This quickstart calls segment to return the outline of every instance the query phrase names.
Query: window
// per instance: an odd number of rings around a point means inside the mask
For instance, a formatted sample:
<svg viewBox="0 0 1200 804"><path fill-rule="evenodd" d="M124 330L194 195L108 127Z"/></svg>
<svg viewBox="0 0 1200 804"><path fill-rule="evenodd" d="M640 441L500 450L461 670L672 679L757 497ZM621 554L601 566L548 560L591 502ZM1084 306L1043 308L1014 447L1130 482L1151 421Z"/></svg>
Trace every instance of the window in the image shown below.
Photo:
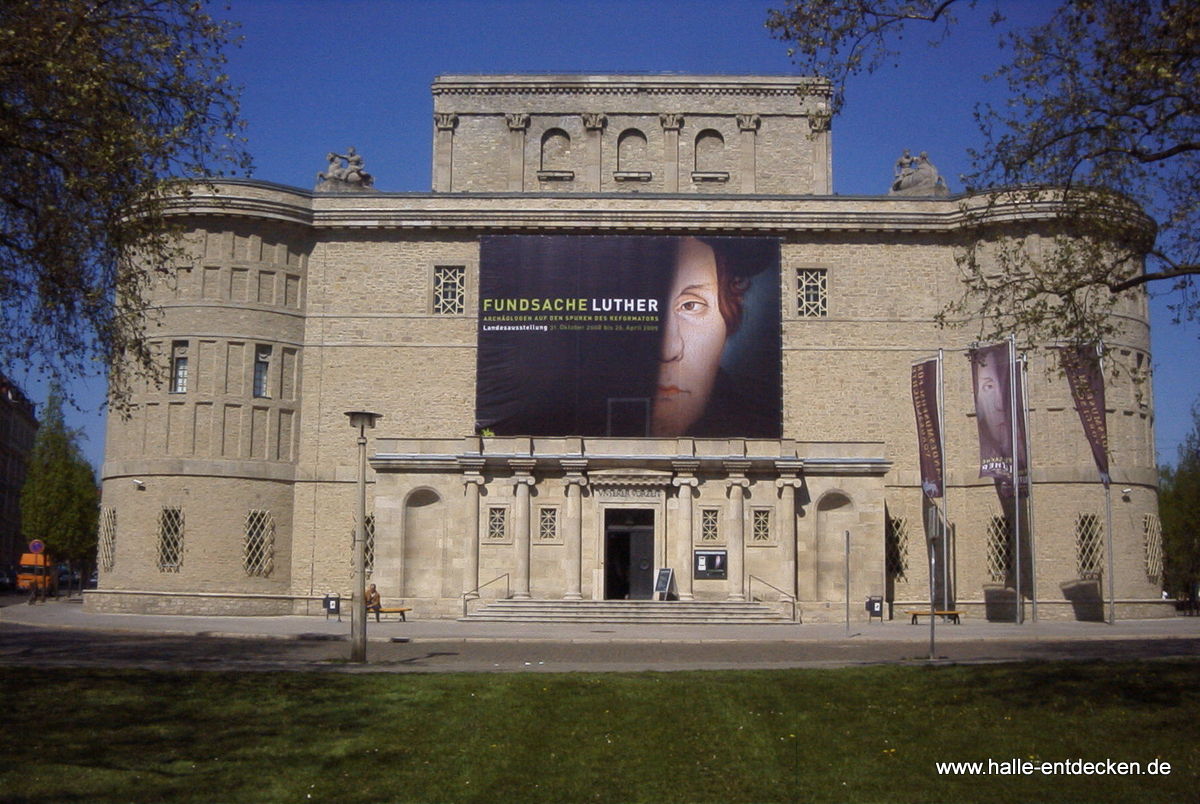
<svg viewBox="0 0 1200 804"><path fill-rule="evenodd" d="M171 369L171 383L170 392L179 394L186 393L188 384L188 346L186 341L177 341L172 344Z"/></svg>
<svg viewBox="0 0 1200 804"><path fill-rule="evenodd" d="M464 266L435 266L434 271L433 302L433 314L438 315L462 315L465 311L465 293L466 270Z"/></svg>
<svg viewBox="0 0 1200 804"><path fill-rule="evenodd" d="M265 510L250 510L247 515L245 523L244 546L244 568L247 576L258 577L268 577L273 570L275 526L272 514Z"/></svg>
<svg viewBox="0 0 1200 804"><path fill-rule="evenodd" d="M1159 516L1155 514L1146 514L1143 523L1143 530L1145 550L1145 564L1147 579L1153 583L1161 583L1163 571L1162 527Z"/></svg>
<svg viewBox="0 0 1200 804"><path fill-rule="evenodd" d="M538 538L543 541L553 541L558 539L558 509L553 507L543 507L539 509Z"/></svg>
<svg viewBox="0 0 1200 804"><path fill-rule="evenodd" d="M258 398L266 398L270 397L269 378L270 366L272 354L272 346L260 345L255 348L255 356L253 380L253 397Z"/></svg>
<svg viewBox="0 0 1200 804"><path fill-rule="evenodd" d="M695 142L693 181L727 181L729 176L726 161L725 144L722 135L714 129L706 129L698 133Z"/></svg>
<svg viewBox="0 0 1200 804"><path fill-rule="evenodd" d="M827 269L797 269L797 309L799 317L825 317L827 313Z"/></svg>
<svg viewBox="0 0 1200 804"><path fill-rule="evenodd" d="M487 521L487 539L490 541L504 541L507 537L507 509L503 507L489 507Z"/></svg>
<svg viewBox="0 0 1200 804"><path fill-rule="evenodd" d="M1005 582L1008 576L1010 565L1010 527L1007 517L995 515L990 520L987 531L987 551L986 555L988 575L993 582Z"/></svg>
<svg viewBox="0 0 1200 804"><path fill-rule="evenodd" d="M702 542L718 542L720 539L719 526L719 510L714 508L705 508L701 510L701 524L700 533Z"/></svg>
<svg viewBox="0 0 1200 804"><path fill-rule="evenodd" d="M771 542L771 513L770 509L753 509L752 514L751 541L755 544L766 544Z"/></svg>
<svg viewBox="0 0 1200 804"><path fill-rule="evenodd" d="M364 573L369 576L373 573L375 564L375 516L372 512L366 516L364 531ZM357 536L357 527L351 529L350 536L350 554L352 563L355 548L354 541Z"/></svg>
<svg viewBox="0 0 1200 804"><path fill-rule="evenodd" d="M179 573L182 564L184 543L184 516L180 507L165 507L160 510L158 521L158 567L161 572Z"/></svg>
<svg viewBox="0 0 1200 804"><path fill-rule="evenodd" d="M1078 578L1083 579L1097 579L1101 577L1104 558L1103 543L1103 527L1098 516L1093 514L1079 514L1076 520L1076 539Z"/></svg>
<svg viewBox="0 0 1200 804"><path fill-rule="evenodd" d="M886 522L885 541L885 556L887 577L896 580L905 580L908 567L908 553L909 531L907 520L900 517L889 517Z"/></svg>
<svg viewBox="0 0 1200 804"><path fill-rule="evenodd" d="M100 515L98 547L98 560L101 570L107 572L113 569L115 562L115 546L117 522L117 516L114 508L106 506L101 508Z"/></svg>

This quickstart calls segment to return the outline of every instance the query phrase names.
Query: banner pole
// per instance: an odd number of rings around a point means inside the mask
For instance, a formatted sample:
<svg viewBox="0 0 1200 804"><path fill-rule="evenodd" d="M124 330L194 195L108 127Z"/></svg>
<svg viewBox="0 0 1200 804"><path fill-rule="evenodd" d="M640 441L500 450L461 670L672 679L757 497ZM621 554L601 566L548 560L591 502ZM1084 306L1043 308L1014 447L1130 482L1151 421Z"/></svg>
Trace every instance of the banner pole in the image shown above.
<svg viewBox="0 0 1200 804"><path fill-rule="evenodd" d="M1014 524L1013 533L1013 541L1015 560L1015 580L1016 602L1014 616L1014 624L1022 624L1021 573L1019 468L1017 427L1016 368L1015 334L1010 334L1008 341L1009 385L1009 425L1011 438L1010 469L1010 478L1012 483Z"/></svg>
<svg viewBox="0 0 1200 804"><path fill-rule="evenodd" d="M1104 486L1106 507L1106 543L1107 565L1106 569L1107 579L1107 589L1109 601L1108 610L1108 623L1111 625L1115 624L1115 590L1112 524L1111 482L1104 482L1104 475L1101 479ZM1103 378L1103 362L1104 346L1102 341L1097 347L1097 358L1101 378Z"/></svg>
<svg viewBox="0 0 1200 804"><path fill-rule="evenodd" d="M1029 417L1028 357L1022 354L1021 364L1023 421L1025 422L1024 437L1028 475L1028 490L1027 495L1028 505L1027 528L1030 533L1030 549L1028 557L1031 579L1029 592L1031 596L1031 617L1033 622L1037 622L1038 616L1036 547L1036 536L1033 494L1031 441Z"/></svg>
<svg viewBox="0 0 1200 804"><path fill-rule="evenodd" d="M942 540L943 610L951 610L949 591L950 572L949 565L949 497L946 478L945 424L944 407L944 387L943 364L944 350L939 347L937 361L939 440L939 450L941 457L941 473L942 507L940 529Z"/></svg>

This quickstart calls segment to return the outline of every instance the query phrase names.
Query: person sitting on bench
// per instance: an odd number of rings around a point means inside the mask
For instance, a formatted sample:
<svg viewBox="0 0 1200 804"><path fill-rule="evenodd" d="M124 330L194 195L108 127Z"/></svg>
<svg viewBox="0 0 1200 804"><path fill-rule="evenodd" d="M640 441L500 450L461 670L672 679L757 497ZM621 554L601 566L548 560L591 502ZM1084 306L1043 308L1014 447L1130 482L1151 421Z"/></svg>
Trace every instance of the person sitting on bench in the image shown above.
<svg viewBox="0 0 1200 804"><path fill-rule="evenodd" d="M378 619L381 608L381 596L373 582L367 590L365 600L367 613L375 612Z"/></svg>

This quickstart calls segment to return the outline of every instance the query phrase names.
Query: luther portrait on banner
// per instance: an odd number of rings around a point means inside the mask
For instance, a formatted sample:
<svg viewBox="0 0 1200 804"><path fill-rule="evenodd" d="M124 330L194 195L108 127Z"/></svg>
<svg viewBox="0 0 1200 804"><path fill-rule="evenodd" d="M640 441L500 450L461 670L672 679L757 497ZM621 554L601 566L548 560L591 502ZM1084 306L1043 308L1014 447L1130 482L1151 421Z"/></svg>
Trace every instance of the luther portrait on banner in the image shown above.
<svg viewBox="0 0 1200 804"><path fill-rule="evenodd" d="M912 394L917 430L922 488L925 495L931 498L939 498L943 496L942 478L943 474L943 461L938 403L938 359L931 359L912 366Z"/></svg>
<svg viewBox="0 0 1200 804"><path fill-rule="evenodd" d="M1059 350L1061 364L1066 375L1079 416L1103 485L1107 488L1110 482L1105 404L1105 387L1097 349L1094 345L1065 346Z"/></svg>
<svg viewBox="0 0 1200 804"><path fill-rule="evenodd" d="M999 481L999 489L1002 494L1011 495L1013 487L1013 427L1015 422L1019 474L1024 474L1026 467L1024 423L1020 414L1022 407L1021 375L1011 363L1008 344L1002 343L972 350L969 354L971 360L973 385L980 449L980 477L991 477ZM1016 410L1012 404L1015 390Z"/></svg>

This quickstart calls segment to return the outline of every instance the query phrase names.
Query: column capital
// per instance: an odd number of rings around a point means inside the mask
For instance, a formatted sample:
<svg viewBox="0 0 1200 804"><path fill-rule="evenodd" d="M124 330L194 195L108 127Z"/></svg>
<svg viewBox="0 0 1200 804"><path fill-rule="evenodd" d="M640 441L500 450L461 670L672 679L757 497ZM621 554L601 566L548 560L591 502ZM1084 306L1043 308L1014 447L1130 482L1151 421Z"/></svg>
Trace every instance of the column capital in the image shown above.
<svg viewBox="0 0 1200 804"><path fill-rule="evenodd" d="M569 475L577 475L586 471L588 463L587 459L581 458L563 458L559 460L560 467Z"/></svg>
<svg viewBox="0 0 1200 804"><path fill-rule="evenodd" d="M780 477L775 482L776 487L781 489L789 487L797 489L803 487L804 483L803 478L791 477Z"/></svg>
<svg viewBox="0 0 1200 804"><path fill-rule="evenodd" d="M683 459L679 460L673 460L671 464L674 471L681 475L687 475L696 473L700 466L700 461L693 459Z"/></svg>
<svg viewBox="0 0 1200 804"><path fill-rule="evenodd" d="M591 131L598 131L603 130L607 123L607 117L602 113L592 112L582 113L581 116L585 129Z"/></svg>
<svg viewBox="0 0 1200 804"><path fill-rule="evenodd" d="M459 469L466 474L477 474L481 473L485 465L485 459L481 456L459 456L456 460Z"/></svg>
<svg viewBox="0 0 1200 804"><path fill-rule="evenodd" d="M458 115L454 113L444 112L434 113L435 126L438 131L451 131L455 129L458 123Z"/></svg>
<svg viewBox="0 0 1200 804"><path fill-rule="evenodd" d="M507 113L505 116L508 128L512 131L523 131L529 127L530 123L530 115L527 113Z"/></svg>
<svg viewBox="0 0 1200 804"><path fill-rule="evenodd" d="M474 473L468 473L461 478L461 482L466 486L474 485L478 486L482 486L486 484L486 480L480 474Z"/></svg>
<svg viewBox="0 0 1200 804"><path fill-rule="evenodd" d="M830 131L832 115L826 108L820 108L808 114L808 119L809 126L812 133L824 133Z"/></svg>
<svg viewBox="0 0 1200 804"><path fill-rule="evenodd" d="M661 127L666 130L673 130L677 131L682 128L684 121L683 115L679 113L662 113L659 115Z"/></svg>
<svg viewBox="0 0 1200 804"><path fill-rule="evenodd" d="M722 461L722 466L729 475L731 480L740 477L744 480L744 475L749 471L751 464L749 460L735 459Z"/></svg>
<svg viewBox="0 0 1200 804"><path fill-rule="evenodd" d="M677 476L672 481L672 485L679 488L688 487L692 488L700 486L700 482L698 478L691 476Z"/></svg>
<svg viewBox="0 0 1200 804"><path fill-rule="evenodd" d="M761 122L761 117L756 114L740 114L736 116L736 120L739 130L744 131L756 131L760 128Z"/></svg>

